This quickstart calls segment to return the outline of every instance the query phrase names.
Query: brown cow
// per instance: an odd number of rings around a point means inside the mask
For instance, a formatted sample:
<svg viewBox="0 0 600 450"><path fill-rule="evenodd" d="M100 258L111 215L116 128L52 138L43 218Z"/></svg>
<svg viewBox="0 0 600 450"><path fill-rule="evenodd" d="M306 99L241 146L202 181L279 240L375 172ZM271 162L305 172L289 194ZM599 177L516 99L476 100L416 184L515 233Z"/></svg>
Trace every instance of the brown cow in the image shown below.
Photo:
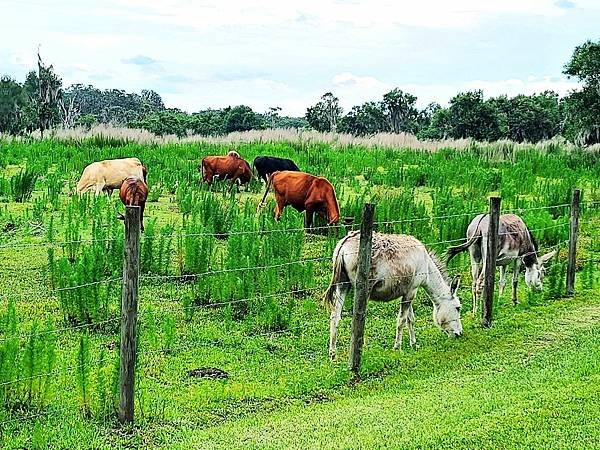
<svg viewBox="0 0 600 450"><path fill-rule="evenodd" d="M279 220L285 206L290 205L299 212L306 211L306 227L312 226L313 214L316 213L327 221L328 225L337 224L340 218L340 212L334 188L327 179L302 172L290 171L277 171L270 176L264 196L259 205L259 209L263 206L270 187L272 184L277 204L275 210L275 219Z"/></svg>
<svg viewBox="0 0 600 450"><path fill-rule="evenodd" d="M230 151L227 156L205 156L202 160L199 170L202 174L202 181L211 185L214 178L226 180L227 179L231 180L230 192L236 182L240 185L249 183L252 177L252 172L249 163L241 158L238 153L234 151Z"/></svg>
<svg viewBox="0 0 600 450"><path fill-rule="evenodd" d="M148 193L148 188L145 182L141 179L137 177L128 177L123 182L120 188L119 195L121 200L125 206L140 206L140 222L141 230L144 231L143 217L144 215L145 205Z"/></svg>

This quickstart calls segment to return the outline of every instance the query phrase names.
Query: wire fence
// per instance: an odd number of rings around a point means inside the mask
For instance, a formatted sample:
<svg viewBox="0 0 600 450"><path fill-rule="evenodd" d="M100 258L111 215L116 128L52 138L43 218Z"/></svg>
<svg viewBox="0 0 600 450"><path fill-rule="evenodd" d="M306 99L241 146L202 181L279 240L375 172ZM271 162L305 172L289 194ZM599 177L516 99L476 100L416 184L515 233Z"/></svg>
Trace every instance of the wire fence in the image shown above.
<svg viewBox="0 0 600 450"><path fill-rule="evenodd" d="M348 286L347 281L329 284L321 284L274 292L268 292L243 298L189 305L181 304L174 308L163 306L160 312L189 312L219 308L269 298L303 296L312 293L322 292L329 287ZM285 268L292 266L331 261L331 256L324 256L252 266L217 269L197 273L176 275L143 275L139 278L142 283L149 285L153 282L169 283L227 273L247 272ZM34 337L74 333L92 330L103 325L119 323L121 317L112 317L92 323L80 324L30 333L22 333L0 338L0 345L9 341L24 341ZM7 292L0 294L0 298L54 296L67 292L103 284L121 285L122 277L112 277L69 286L20 292ZM100 243L114 242L122 238L88 239L34 243L0 244L0 250L55 246L59 247ZM0 382L0 388L41 378L51 377L81 369L83 364L75 364L50 371L8 381ZM375 222L375 226L383 226L416 222L442 220L476 215L481 213L465 213ZM367 279L372 283L377 283L415 277L427 277L435 273L445 279L447 275L436 266L430 270L407 274L399 274L387 277L376 277ZM314 324L306 323L291 326L280 330L270 330L250 334L249 337L279 336L303 332ZM298 233L305 228L256 230L227 232L227 236L242 235L264 235L270 233ZM466 242L465 236L453 239L445 239L427 243L410 244L405 247L429 247ZM555 244L518 255L521 259L528 255L557 250L567 245L569 241L561 241ZM517 213L570 207L570 203L557 205L515 209L507 212ZM531 234L548 230L569 227L568 221L530 229ZM181 237L221 237L222 233L179 233L170 235ZM186 351L202 344L185 342L169 348L171 352ZM141 357L164 353L164 349L143 349L139 350ZM313 229L333 229L340 228L349 230L361 223L357 222L348 225L319 227ZM600 262L600 257L593 256L588 258L577 260L580 264ZM453 274L461 274L468 270L468 265L452 267ZM581 226L600 223L598 217L578 222ZM94 360L90 364L99 364L114 359L114 355L109 355L102 360ZM149 311L142 310L138 314L139 318L149 317ZM46 413L28 415L25 419L41 417ZM0 422L0 427L7 424L23 418ZM588 205L600 205L600 201L581 203ZM515 233L510 231L498 235L512 235ZM30 268L26 271L36 271L36 268ZM348 254L357 254L357 250ZM427 294L432 301L431 294Z"/></svg>

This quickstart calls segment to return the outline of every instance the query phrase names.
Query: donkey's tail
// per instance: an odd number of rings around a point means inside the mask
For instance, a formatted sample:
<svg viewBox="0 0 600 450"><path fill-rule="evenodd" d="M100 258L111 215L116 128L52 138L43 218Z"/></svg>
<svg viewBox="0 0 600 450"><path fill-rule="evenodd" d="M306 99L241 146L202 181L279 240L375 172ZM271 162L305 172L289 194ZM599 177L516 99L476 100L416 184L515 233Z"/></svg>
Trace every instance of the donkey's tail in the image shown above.
<svg viewBox="0 0 600 450"><path fill-rule="evenodd" d="M446 250L445 255L446 262L448 262L457 255L462 252L465 251L478 240L482 236L479 234L474 234L471 238L464 243L459 245L450 247Z"/></svg>
<svg viewBox="0 0 600 450"><path fill-rule="evenodd" d="M479 228L479 226L484 217L486 217L486 214L483 214L480 218L475 229L473 236L464 243L456 246L449 247L445 253L446 262L448 262L457 255L462 252L465 251L479 239L483 236Z"/></svg>
<svg viewBox="0 0 600 450"><path fill-rule="evenodd" d="M344 239L339 242L334 251L332 280L324 294L323 298L323 302L330 311L335 305L335 293L337 287L345 283L349 283L350 279L346 270L344 259L341 253L342 248L347 239L356 233L349 233Z"/></svg>

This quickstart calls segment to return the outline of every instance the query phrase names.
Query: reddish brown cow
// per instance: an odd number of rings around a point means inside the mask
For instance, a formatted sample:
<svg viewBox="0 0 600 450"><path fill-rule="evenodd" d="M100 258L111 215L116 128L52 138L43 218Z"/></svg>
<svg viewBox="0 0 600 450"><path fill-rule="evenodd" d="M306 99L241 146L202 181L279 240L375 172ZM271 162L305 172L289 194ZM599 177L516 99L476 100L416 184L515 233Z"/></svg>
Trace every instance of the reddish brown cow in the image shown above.
<svg viewBox="0 0 600 450"><path fill-rule="evenodd" d="M145 182L141 179L137 177L128 177L123 182L120 188L119 195L121 200L125 206L140 206L140 220L141 230L144 231L143 217L144 213L145 205L148 193L148 188Z"/></svg>
<svg viewBox="0 0 600 450"><path fill-rule="evenodd" d="M272 184L277 204L275 210L275 219L278 221L285 206L290 205L298 211L306 211L306 226L311 227L314 212L327 221L328 225L337 224L340 218L340 212L334 188L327 179L302 172L290 171L278 171L271 174L264 196L258 208L262 207Z"/></svg>
<svg viewBox="0 0 600 450"><path fill-rule="evenodd" d="M227 156L205 156L202 160L199 170L202 174L202 181L212 185L213 178L222 179L227 179L231 180L230 191L236 182L240 185L249 183L252 177L252 171L248 162L241 158L238 153L234 151L230 151Z"/></svg>

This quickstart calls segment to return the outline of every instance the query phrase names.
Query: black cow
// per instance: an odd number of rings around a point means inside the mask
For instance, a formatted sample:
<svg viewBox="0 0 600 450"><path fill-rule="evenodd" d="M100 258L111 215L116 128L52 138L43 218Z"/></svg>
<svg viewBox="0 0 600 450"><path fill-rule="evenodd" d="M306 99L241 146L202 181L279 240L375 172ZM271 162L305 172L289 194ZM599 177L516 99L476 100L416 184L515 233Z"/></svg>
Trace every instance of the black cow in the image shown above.
<svg viewBox="0 0 600 450"><path fill-rule="evenodd" d="M253 164L259 178L262 178L266 182L269 175L277 171L300 171L297 165L290 159L267 156L259 156L254 159Z"/></svg>

